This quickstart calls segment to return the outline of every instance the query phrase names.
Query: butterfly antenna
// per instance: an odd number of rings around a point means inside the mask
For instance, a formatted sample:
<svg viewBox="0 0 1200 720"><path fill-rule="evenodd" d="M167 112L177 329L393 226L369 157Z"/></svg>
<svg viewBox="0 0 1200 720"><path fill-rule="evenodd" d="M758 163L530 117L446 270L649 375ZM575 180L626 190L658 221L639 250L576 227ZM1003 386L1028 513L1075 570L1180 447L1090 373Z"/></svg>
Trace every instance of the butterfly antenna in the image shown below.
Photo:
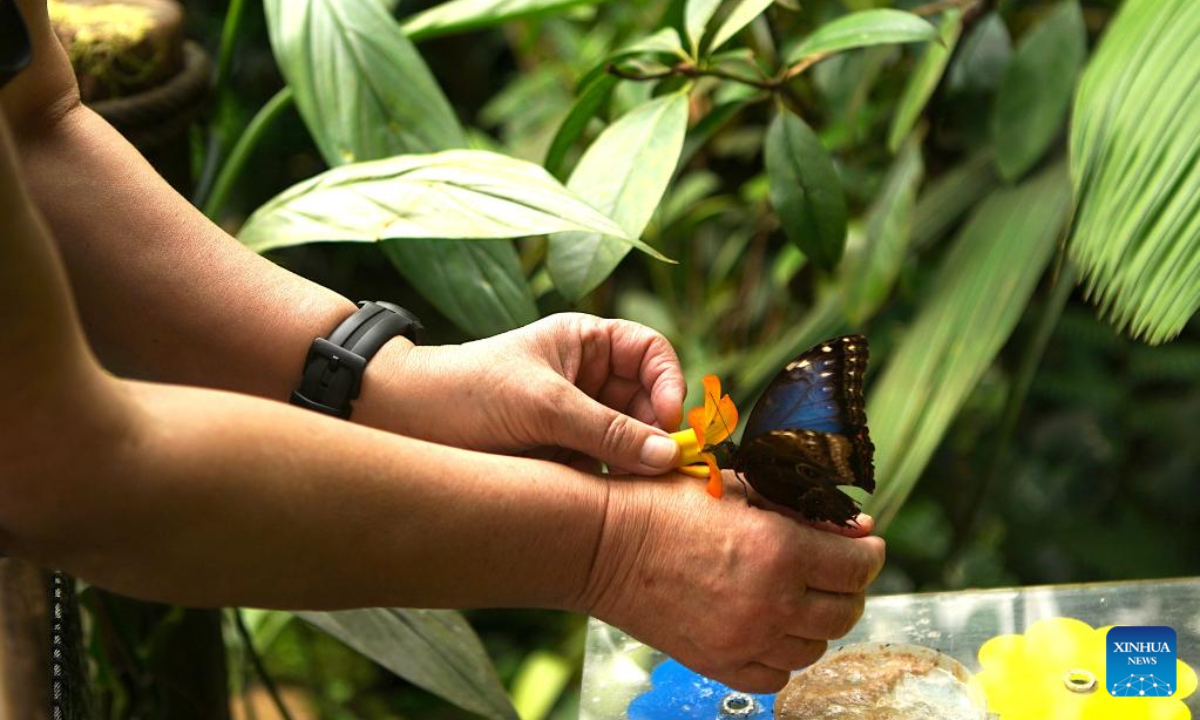
<svg viewBox="0 0 1200 720"><path fill-rule="evenodd" d="M724 415L721 411L721 407L719 402L719 398L713 397L712 394L706 391L706 394L713 399L714 405L717 409L717 416L720 420L726 432L726 441L731 440L733 432L733 429L729 427L725 419Z"/></svg>

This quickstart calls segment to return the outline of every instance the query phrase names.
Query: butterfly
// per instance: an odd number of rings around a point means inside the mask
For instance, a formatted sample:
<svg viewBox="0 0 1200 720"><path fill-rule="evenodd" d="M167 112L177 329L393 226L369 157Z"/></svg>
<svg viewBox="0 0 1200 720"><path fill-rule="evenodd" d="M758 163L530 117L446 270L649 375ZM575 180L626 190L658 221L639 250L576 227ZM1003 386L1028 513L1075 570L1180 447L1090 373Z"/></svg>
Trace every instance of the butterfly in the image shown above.
<svg viewBox="0 0 1200 720"><path fill-rule="evenodd" d="M869 436L863 398L863 380L869 355L867 339L860 335L848 335L824 341L789 362L774 378L750 413L740 444L728 439L738 421L737 411L728 395L722 396L719 379L711 375L704 378L705 404L690 411L687 420L696 436L700 458L708 464L709 493L719 497L722 486L719 467L731 468L767 500L799 511L810 520L848 525L859 512L858 504L838 486L857 486L868 492L874 492L873 445Z"/></svg>

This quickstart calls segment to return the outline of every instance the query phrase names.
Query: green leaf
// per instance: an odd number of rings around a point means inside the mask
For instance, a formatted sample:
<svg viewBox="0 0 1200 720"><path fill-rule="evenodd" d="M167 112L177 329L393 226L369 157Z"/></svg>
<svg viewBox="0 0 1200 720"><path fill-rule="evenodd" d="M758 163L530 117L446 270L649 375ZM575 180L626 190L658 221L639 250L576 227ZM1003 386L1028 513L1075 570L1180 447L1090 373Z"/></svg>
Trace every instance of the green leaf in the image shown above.
<svg viewBox="0 0 1200 720"><path fill-rule="evenodd" d="M456 150L426 155L406 155L338 167L292 187L258 209L241 229L240 241L257 252L303 243L327 241L372 242L390 238L511 238L567 230L583 230L624 238L624 232L614 222L562 186L542 168L531 163L485 151ZM631 240L613 239L628 246Z"/></svg>
<svg viewBox="0 0 1200 720"><path fill-rule="evenodd" d="M393 608L326 612L300 612L296 615L331 635L394 673L466 710L494 720L517 720L517 715L480 640L459 613L445 610L414 610Z"/></svg>
<svg viewBox="0 0 1200 720"><path fill-rule="evenodd" d="M1064 0L1021 39L1001 81L992 117L992 137L997 168L1004 179L1012 181L1020 177L1038 161L1059 134L1068 111L1072 88L1086 55L1086 29L1077 0Z"/></svg>
<svg viewBox="0 0 1200 720"><path fill-rule="evenodd" d="M1070 138L1071 167L1078 208L1069 247L1070 254L1083 273L1089 294L1113 324L1154 345L1175 337L1200 307L1200 92L1200 56L1196 51L1196 38L1200 36L1200 15L1188 0L1128 0L1114 19L1082 79L1076 99Z"/></svg>
<svg viewBox="0 0 1200 720"><path fill-rule="evenodd" d="M993 11L984 16L969 35L964 40L947 73L947 82L950 92L990 93L996 88L1012 55L1012 42L1006 26L999 13Z"/></svg>
<svg viewBox="0 0 1200 720"><path fill-rule="evenodd" d="M419 54L378 0L264 0L271 45L283 75L295 94L296 105L324 158L331 166L405 153L422 153L466 146L466 138L454 112Z"/></svg>
<svg viewBox="0 0 1200 720"><path fill-rule="evenodd" d="M385 241L382 246L385 255L409 282L424 296L433 300L440 311L474 337L487 337L534 322L539 316L530 287L525 278L518 254L510 242L495 240L441 240L410 238Z"/></svg>
<svg viewBox="0 0 1200 720"><path fill-rule="evenodd" d="M833 269L841 258L845 245L847 214L844 195L832 159L810 127L790 110L781 109L767 131L765 142L765 163L769 181L770 199L786 234L812 262L827 270Z"/></svg>
<svg viewBox="0 0 1200 720"><path fill-rule="evenodd" d="M875 9L847 14L821 27L797 46L788 56L788 65L813 56L822 56L848 49L884 44L922 42L938 38L938 30L925 20L911 13L892 9Z"/></svg>
<svg viewBox="0 0 1200 720"><path fill-rule="evenodd" d="M889 296L908 252L917 193L924 174L920 138L914 135L905 143L885 178L881 189L868 214L864 248L854 256L855 262L843 263L842 276L845 287L845 312L851 326L860 326L872 316Z"/></svg>
<svg viewBox="0 0 1200 720"><path fill-rule="evenodd" d="M944 172L931 182L919 197L915 211L912 245L918 251L937 241L972 208L982 201L998 182L990 152L983 150L976 153L958 165Z"/></svg>
<svg viewBox="0 0 1200 720"><path fill-rule="evenodd" d="M707 26L712 17L721 3L721 0L687 0L684 16L684 22L686 33L694 56L698 56L701 41Z"/></svg>
<svg viewBox="0 0 1200 720"><path fill-rule="evenodd" d="M639 237L652 216L673 174L681 152L688 119L688 97L686 92L677 92L638 106L609 126L586 151L567 183L567 187L613 219L629 237ZM612 271L629 250L630 244L596 233L569 232L550 235L547 265L556 287L569 300L576 301L600 284Z"/></svg>
<svg viewBox="0 0 1200 720"><path fill-rule="evenodd" d="M940 81L962 30L961 12L955 8L944 13L939 29L940 44L927 44L920 60L910 76L893 116L888 137L888 147L891 152L896 152L909 134Z"/></svg>
<svg viewBox="0 0 1200 720"><path fill-rule="evenodd" d="M585 130L588 124L607 101L618 82L618 78L612 75L605 74L599 76L587 87L583 91L573 105L557 131L546 156L544 166L554 176L561 177L566 155Z"/></svg>
<svg viewBox="0 0 1200 720"><path fill-rule="evenodd" d="M710 45L709 52L714 52L764 12L773 4L774 0L737 0L737 1L716 32Z"/></svg>
<svg viewBox="0 0 1200 720"><path fill-rule="evenodd" d="M576 6L596 3L604 0L452 0L434 6L408 18L402 24L403 31L413 41L485 28L516 20L553 14Z"/></svg>
<svg viewBox="0 0 1200 720"><path fill-rule="evenodd" d="M867 408L876 450L876 472L881 485L866 507L885 527L912 490L955 415L1013 331L1048 264L1071 209L1070 189L1063 167L1055 167L1014 188L997 191L976 209L941 263L916 319L892 354L893 358L875 384Z"/></svg>
<svg viewBox="0 0 1200 720"><path fill-rule="evenodd" d="M547 717L569 682L574 671L573 665L562 655L544 650L535 650L523 661L512 684L513 703L516 708L521 720L543 720Z"/></svg>

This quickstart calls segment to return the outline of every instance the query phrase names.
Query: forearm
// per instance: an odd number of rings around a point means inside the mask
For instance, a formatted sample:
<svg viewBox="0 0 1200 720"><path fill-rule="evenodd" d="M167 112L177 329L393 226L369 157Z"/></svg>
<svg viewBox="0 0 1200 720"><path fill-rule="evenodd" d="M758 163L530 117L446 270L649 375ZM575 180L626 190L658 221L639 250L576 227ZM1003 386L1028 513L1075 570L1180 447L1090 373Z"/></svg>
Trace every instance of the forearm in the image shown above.
<svg viewBox="0 0 1200 720"><path fill-rule="evenodd" d="M508 606L571 607L582 593L604 519L607 490L604 482L554 464L474 453L415 441L235 394L157 385L121 383L137 420L125 440L99 450L103 457L71 458L72 469L33 480L20 505L24 511L4 523L12 537L10 552L65 568L98 585L137 596L193 605L243 604L288 608L331 608L370 605L433 607Z"/></svg>
<svg viewBox="0 0 1200 720"><path fill-rule="evenodd" d="M136 377L234 390L279 399L286 398L298 377L311 338L329 331L354 308L345 298L293 274L247 250L179 197L114 129L88 109L76 106L47 131L23 136L20 145L26 180L58 243L90 341L105 364L118 373Z"/></svg>

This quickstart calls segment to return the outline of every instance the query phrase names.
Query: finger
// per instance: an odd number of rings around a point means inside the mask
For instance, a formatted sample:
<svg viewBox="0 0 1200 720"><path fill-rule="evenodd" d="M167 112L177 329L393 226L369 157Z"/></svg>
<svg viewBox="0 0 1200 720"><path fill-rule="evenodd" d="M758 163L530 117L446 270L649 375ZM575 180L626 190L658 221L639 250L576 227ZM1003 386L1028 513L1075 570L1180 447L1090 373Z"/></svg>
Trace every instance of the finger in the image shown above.
<svg viewBox="0 0 1200 720"><path fill-rule="evenodd" d="M803 542L809 549L805 577L808 587L829 592L842 593L863 593L883 567L885 556L885 542L877 536L857 538L846 537L805 527L799 527L804 534Z"/></svg>
<svg viewBox="0 0 1200 720"><path fill-rule="evenodd" d="M599 389L596 399L605 405L618 411L627 412L627 408L634 397L643 390L638 381L621 378L613 376L607 379Z"/></svg>
<svg viewBox="0 0 1200 720"><path fill-rule="evenodd" d="M815 529L852 538L865 537L873 532L875 523L872 517L864 513L860 513L848 521L847 525L841 525L828 521L815 521L806 517L799 510L770 501L757 492L752 492L751 501L754 505L788 517L799 523Z"/></svg>
<svg viewBox="0 0 1200 720"><path fill-rule="evenodd" d="M710 675L711 679L726 685L734 690L747 693L760 694L767 694L779 691L786 685L790 677L790 673L786 670L773 667L757 662L752 662L732 671Z"/></svg>
<svg viewBox="0 0 1200 720"><path fill-rule="evenodd" d="M865 593L833 593L809 589L799 604L796 621L786 629L790 635L818 640L831 640L843 637L850 632L861 617L865 606Z"/></svg>
<svg viewBox="0 0 1200 720"><path fill-rule="evenodd" d="M675 442L663 431L622 413L591 398L574 386L555 395L559 406L553 409L554 419L549 425L556 444L580 451L609 465L639 474L650 475L660 474L674 467L679 450Z"/></svg>
<svg viewBox="0 0 1200 720"><path fill-rule="evenodd" d="M778 670L791 671L806 667L820 659L827 649L827 644L824 640L810 639L806 637L786 636L765 652L756 658L756 662Z"/></svg>
<svg viewBox="0 0 1200 720"><path fill-rule="evenodd" d="M874 518L864 513L860 513L846 525L841 525L828 521L812 521L802 516L798 518L802 523L816 529L841 535L850 538L858 538L865 537L871 534L874 528Z"/></svg>
<svg viewBox="0 0 1200 720"><path fill-rule="evenodd" d="M649 393L656 416L662 427L670 431L676 430L682 421L684 396L686 392L686 386L676 351L662 334L642 325L626 321L609 320L609 326L612 339L611 352L611 361L614 373L620 377L638 380Z"/></svg>
<svg viewBox="0 0 1200 720"><path fill-rule="evenodd" d="M648 394L644 391L640 391L632 399L624 409L625 413L647 424L651 425L658 426L659 421Z"/></svg>

